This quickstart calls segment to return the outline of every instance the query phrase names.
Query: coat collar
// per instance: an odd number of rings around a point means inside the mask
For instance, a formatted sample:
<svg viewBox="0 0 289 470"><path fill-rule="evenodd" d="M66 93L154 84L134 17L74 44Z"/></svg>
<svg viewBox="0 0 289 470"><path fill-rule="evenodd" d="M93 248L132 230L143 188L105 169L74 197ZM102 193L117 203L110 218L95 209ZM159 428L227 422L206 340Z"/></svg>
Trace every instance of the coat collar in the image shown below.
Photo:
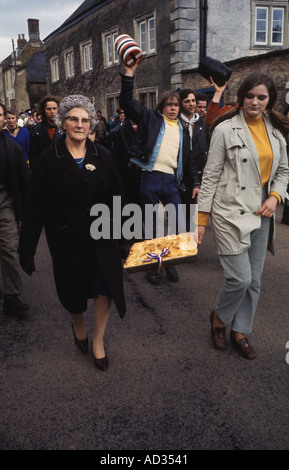
<svg viewBox="0 0 289 470"><path fill-rule="evenodd" d="M96 145L87 138L86 141L86 146L87 150L82 169L80 169L72 156L68 150L65 144L65 134L54 145L57 162L58 165L61 170L71 174L79 178L83 178L84 175L88 176L93 173L94 169L96 170L99 164L99 157Z"/></svg>
<svg viewBox="0 0 289 470"><path fill-rule="evenodd" d="M233 131L231 137L231 145L233 146L238 145L243 147L247 147L254 159L256 163L257 167L260 173L260 165L259 156L251 134L245 120L244 115L242 109L238 114L234 116L231 121L231 127ZM279 144L278 138L278 134L276 130L273 126L267 114L263 112L263 117L272 149L273 153L273 157L277 153ZM242 143L240 145L240 138Z"/></svg>

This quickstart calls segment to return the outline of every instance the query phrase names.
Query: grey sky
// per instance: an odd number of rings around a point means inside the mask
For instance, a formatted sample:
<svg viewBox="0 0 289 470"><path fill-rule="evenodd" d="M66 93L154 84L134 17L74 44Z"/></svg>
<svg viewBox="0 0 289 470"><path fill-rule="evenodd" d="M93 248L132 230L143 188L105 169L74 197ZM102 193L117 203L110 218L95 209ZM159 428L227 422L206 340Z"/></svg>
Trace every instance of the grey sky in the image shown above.
<svg viewBox="0 0 289 470"><path fill-rule="evenodd" d="M82 4L84 0L0 0L0 15L1 19L0 28L0 62L12 53L12 38L16 48L17 42L18 34L25 34L25 38L28 39L28 32L27 19L32 18L39 19L40 38L43 39L56 29Z"/></svg>

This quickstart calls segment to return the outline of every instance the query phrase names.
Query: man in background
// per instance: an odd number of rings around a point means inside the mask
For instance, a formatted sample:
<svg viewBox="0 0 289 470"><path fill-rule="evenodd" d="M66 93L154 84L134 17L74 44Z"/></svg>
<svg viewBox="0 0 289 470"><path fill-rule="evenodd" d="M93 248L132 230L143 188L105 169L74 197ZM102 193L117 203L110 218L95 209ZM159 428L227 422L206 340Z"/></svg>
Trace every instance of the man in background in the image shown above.
<svg viewBox="0 0 289 470"><path fill-rule="evenodd" d="M30 142L29 161L32 172L39 156L42 152L50 147L62 134L58 129L55 123L55 119L58 113L58 108L61 101L60 98L52 96L48 96L40 102L39 111L42 117L42 121L31 129L30 134Z"/></svg>
<svg viewBox="0 0 289 470"><path fill-rule="evenodd" d="M196 107L195 111L200 117L204 118L206 113L208 101L208 98L206 94L204 93L196 93Z"/></svg>

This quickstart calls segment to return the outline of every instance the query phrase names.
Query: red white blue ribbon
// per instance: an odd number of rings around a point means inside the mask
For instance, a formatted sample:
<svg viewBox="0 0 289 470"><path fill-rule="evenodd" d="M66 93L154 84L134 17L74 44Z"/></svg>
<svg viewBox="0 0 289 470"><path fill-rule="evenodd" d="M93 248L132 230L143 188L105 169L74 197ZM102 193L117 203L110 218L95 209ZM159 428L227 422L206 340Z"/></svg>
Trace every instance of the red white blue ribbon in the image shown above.
<svg viewBox="0 0 289 470"><path fill-rule="evenodd" d="M160 272L162 267L162 264L164 256L166 256L170 253L170 249L168 248L163 248L161 253L160 254L156 253L147 253L147 259L142 260L143 262L147 262L153 260L153 259L157 259L158 261L158 272Z"/></svg>

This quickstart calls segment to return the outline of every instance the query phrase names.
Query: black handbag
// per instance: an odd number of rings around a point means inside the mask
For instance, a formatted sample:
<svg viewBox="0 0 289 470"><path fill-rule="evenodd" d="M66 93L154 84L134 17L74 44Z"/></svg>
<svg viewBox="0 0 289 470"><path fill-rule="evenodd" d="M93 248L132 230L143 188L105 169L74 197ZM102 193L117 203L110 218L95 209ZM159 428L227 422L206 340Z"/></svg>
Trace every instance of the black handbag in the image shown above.
<svg viewBox="0 0 289 470"><path fill-rule="evenodd" d="M209 81L211 76L213 80L218 86L223 86L227 80L228 81L231 76L232 72L228 67L221 62L206 55L205 57L201 59L197 71L199 74Z"/></svg>

